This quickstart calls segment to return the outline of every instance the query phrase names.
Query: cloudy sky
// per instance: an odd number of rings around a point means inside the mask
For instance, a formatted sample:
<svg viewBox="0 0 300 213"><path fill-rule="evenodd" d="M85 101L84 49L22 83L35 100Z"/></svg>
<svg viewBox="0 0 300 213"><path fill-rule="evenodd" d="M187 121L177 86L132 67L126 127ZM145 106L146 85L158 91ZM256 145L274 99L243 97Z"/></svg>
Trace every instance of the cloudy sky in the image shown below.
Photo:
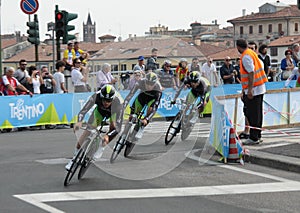
<svg viewBox="0 0 300 213"><path fill-rule="evenodd" d="M86 22L88 14L90 11L92 21L96 23L96 33L97 38L102 35L109 34L126 39L129 34L140 36L144 35L148 31L150 26L156 26L159 24L169 27L170 30L181 29L188 29L190 24L195 21L205 24L210 24L214 19L223 27L228 26L227 20L242 16L242 10L246 8L246 14L253 12L258 12L258 7L268 2L275 2L275 0L207 0L188 0L182 1L156 0L146 1L130 0L126 1L122 0L109 1L95 0L87 0L83 1L75 0L38 0L39 4L39 8L37 13L40 24L40 38L46 38L47 28L47 23L54 21L54 15L55 5L59 5L59 9L78 14L78 18L70 22L76 26L74 33L79 33L81 41L82 39L82 23ZM21 10L20 5L21 0L1 0L1 34L12 33L15 31L21 31L21 34L26 34L27 28L26 23L29 17ZM297 0L280 0L280 2L288 4L297 4Z"/></svg>

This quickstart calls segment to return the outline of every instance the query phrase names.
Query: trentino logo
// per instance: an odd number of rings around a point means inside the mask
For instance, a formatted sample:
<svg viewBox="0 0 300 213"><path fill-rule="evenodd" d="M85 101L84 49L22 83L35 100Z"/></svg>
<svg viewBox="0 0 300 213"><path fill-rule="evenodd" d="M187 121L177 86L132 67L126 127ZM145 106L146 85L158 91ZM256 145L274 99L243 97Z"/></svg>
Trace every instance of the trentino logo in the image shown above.
<svg viewBox="0 0 300 213"><path fill-rule="evenodd" d="M12 118L16 118L19 120L23 120L23 118L31 119L32 118L38 117L38 116L43 114L45 110L45 108L43 104L41 103L29 105L25 105L23 99L18 99L16 103L9 103L10 109L10 117Z"/></svg>

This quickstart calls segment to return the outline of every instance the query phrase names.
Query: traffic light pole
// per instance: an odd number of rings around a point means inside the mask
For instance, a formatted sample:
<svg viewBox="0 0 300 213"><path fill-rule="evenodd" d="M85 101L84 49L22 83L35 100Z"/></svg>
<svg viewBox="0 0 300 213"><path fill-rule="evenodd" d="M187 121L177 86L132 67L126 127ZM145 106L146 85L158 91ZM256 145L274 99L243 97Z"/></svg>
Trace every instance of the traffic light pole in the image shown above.
<svg viewBox="0 0 300 213"><path fill-rule="evenodd" d="M56 37L56 44L57 50L56 48L57 57L57 61L60 60L61 60L60 47L60 37Z"/></svg>

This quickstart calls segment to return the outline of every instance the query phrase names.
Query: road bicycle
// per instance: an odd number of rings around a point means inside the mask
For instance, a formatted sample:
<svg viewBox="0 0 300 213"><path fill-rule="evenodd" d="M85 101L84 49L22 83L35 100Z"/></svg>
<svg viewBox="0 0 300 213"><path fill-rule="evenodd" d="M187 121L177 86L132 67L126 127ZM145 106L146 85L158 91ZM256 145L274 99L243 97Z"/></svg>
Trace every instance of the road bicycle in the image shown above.
<svg viewBox="0 0 300 213"><path fill-rule="evenodd" d="M124 147L125 145L124 156L124 157L128 157L134 147L137 140L141 138L142 135L137 136L137 134L142 126L141 120L147 107L147 106L148 105L144 106L140 112L136 113L133 114L132 117L125 126L124 130L114 146L112 154L110 159L110 163L113 163L121 151Z"/></svg>
<svg viewBox="0 0 300 213"><path fill-rule="evenodd" d="M81 129L86 130L90 132L90 133L86 138L82 146L78 151L76 155L72 160L72 164L70 168L67 172L66 176L64 180L64 186L68 186L71 180L76 172L78 168L80 168L78 174L78 180L80 180L86 172L89 167L94 160L93 156L98 149L99 148L99 144L102 143L102 134L107 132L102 130L104 129L103 128L106 124L106 118L104 118L100 125L96 128L89 124L87 124L85 128Z"/></svg>
<svg viewBox="0 0 300 213"><path fill-rule="evenodd" d="M173 119L170 124L166 133L165 138L165 145L168 145L173 139L180 131L181 129L181 140L185 140L190 134L194 126L198 119L198 108L202 107L203 106L203 102L202 98L198 97L190 104L186 103L186 100L182 99L181 100L181 104L180 110Z"/></svg>

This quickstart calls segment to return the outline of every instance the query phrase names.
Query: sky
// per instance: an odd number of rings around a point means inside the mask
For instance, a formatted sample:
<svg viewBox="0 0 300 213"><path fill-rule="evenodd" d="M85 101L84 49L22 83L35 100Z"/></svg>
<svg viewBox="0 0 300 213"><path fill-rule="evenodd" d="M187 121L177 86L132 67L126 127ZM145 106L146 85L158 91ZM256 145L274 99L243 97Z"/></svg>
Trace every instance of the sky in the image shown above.
<svg viewBox="0 0 300 213"><path fill-rule="evenodd" d="M55 5L58 5L59 9L78 14L78 18L69 23L75 25L75 29L72 33L79 33L79 40L83 40L82 27L83 22L86 23L89 12L93 23L96 22L96 41L99 42L98 37L108 34L118 37L121 36L123 40L127 38L129 34L143 37L150 27L161 25L167 26L169 30L186 29L190 29L190 24L196 21L205 24L210 24L215 20L219 23L221 28L232 25L226 21L228 20L242 16L242 10L245 9L247 14L256 13L259 7L268 2L274 2L277 0L210 0L206 1L202 0L190 0L180 1L158 0L145 1L131 0L116 0L112 2L99 0L86 0L82 1L76 0L37 0L39 3L39 8L36 14L38 15L41 40L49 37L44 34L52 32L47 32L47 23L54 22L54 15ZM10 34L20 30L22 34L27 35L27 28L26 23L29 19L29 15L25 14L20 7L21 0L0 0L1 4L1 34ZM297 4L297 0L280 0L280 2L288 4ZM33 14L30 19L33 20Z"/></svg>

